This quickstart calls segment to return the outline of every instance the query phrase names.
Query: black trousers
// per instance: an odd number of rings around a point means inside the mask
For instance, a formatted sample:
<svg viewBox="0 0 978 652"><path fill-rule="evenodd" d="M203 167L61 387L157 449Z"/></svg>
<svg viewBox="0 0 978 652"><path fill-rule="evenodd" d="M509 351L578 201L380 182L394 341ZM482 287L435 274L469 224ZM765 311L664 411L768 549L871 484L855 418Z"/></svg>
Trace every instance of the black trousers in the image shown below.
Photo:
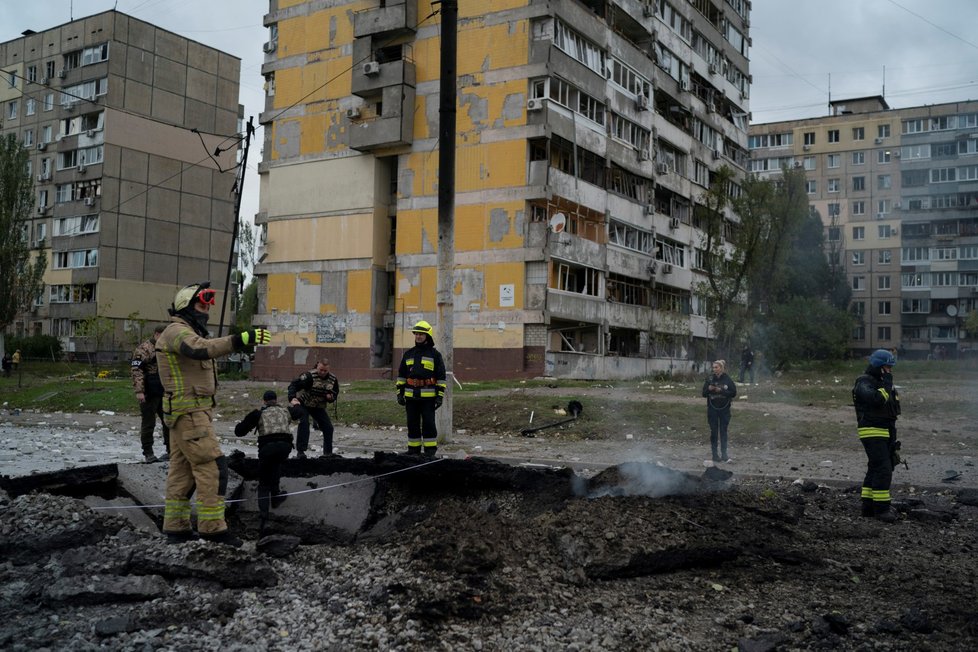
<svg viewBox="0 0 978 652"><path fill-rule="evenodd" d="M890 504L890 491L893 470L890 452L890 440L886 437L867 437L861 439L868 460L867 469L862 488L862 497L872 499L875 504Z"/></svg>
<svg viewBox="0 0 978 652"><path fill-rule="evenodd" d="M140 437L143 455L153 454L153 438L157 417L162 424L162 437L167 454L170 450L169 439L169 429L165 423L163 411L163 396L157 396L145 395L144 401L140 405L141 420Z"/></svg>
<svg viewBox="0 0 978 652"><path fill-rule="evenodd" d="M303 452L308 449L310 430L310 417L316 423L323 434L323 448L324 454L332 454L334 428L326 409L321 407L308 407L300 403L298 406L292 406L293 416L298 419L298 424L296 438L296 451Z"/></svg>
<svg viewBox="0 0 978 652"><path fill-rule="evenodd" d="M259 445L258 453L259 467L258 500L260 513L267 518L270 502L270 498L280 491L281 465L288 457L293 447L291 441L272 441Z"/></svg>
<svg viewBox="0 0 978 652"><path fill-rule="evenodd" d="M408 398L405 405L408 431L408 446L409 452L421 452L422 446L427 450L434 449L437 445L437 430L435 418L436 407L434 399L416 399Z"/></svg>
<svg viewBox="0 0 978 652"><path fill-rule="evenodd" d="M723 409L717 409L708 405L708 420L711 432L711 448L713 456L717 458L718 444L719 439L720 453L719 457L723 459L727 457L728 432L728 427L731 417L731 410L729 406Z"/></svg>

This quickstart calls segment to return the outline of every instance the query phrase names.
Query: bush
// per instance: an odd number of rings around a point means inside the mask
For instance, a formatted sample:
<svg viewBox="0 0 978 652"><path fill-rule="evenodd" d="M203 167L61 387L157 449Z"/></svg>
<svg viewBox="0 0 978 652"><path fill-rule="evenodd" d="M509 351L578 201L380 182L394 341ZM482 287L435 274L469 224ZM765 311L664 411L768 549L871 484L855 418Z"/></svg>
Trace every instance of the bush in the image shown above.
<svg viewBox="0 0 978 652"><path fill-rule="evenodd" d="M7 336L6 341L6 348L11 353L19 349L23 358L57 361L61 359L63 351L60 340L56 337L48 335L37 335L28 337L21 337Z"/></svg>

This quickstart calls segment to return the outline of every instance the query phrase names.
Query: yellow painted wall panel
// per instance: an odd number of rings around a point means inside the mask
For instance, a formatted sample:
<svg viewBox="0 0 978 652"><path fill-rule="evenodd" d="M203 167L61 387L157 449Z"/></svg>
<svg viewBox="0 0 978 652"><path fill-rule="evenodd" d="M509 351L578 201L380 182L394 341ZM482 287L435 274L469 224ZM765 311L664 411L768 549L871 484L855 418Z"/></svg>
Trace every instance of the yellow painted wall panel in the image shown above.
<svg viewBox="0 0 978 652"><path fill-rule="evenodd" d="M347 273L347 304L348 312L353 313L369 313L371 310L371 298L373 294L372 282L373 276L372 270L352 270Z"/></svg>
<svg viewBox="0 0 978 652"><path fill-rule="evenodd" d="M526 64L528 57L529 39L527 31L529 27L528 21L523 20L515 23L486 26L479 21L461 27L459 31L458 70L460 74L468 74L517 66Z"/></svg>
<svg viewBox="0 0 978 652"><path fill-rule="evenodd" d="M372 259L373 251L372 243L373 215L358 214L270 222L268 226L267 263L312 260L341 260L361 258Z"/></svg>
<svg viewBox="0 0 978 652"><path fill-rule="evenodd" d="M432 209L402 211L398 213L397 222L397 231L396 254L400 255L407 254L431 253L437 250L437 209Z"/></svg>
<svg viewBox="0 0 978 652"><path fill-rule="evenodd" d="M523 246L524 240L517 223L517 213L526 209L523 202L516 201L507 203L462 205L456 207L455 237L456 251L478 251L486 249L499 249L518 248ZM506 219L506 228L499 222ZM497 215L494 221L492 215Z"/></svg>
<svg viewBox="0 0 978 652"><path fill-rule="evenodd" d="M268 313L274 310L285 312L293 312L295 307L295 291L296 275L289 273L284 274L269 274L267 279L268 285L267 306Z"/></svg>
<svg viewBox="0 0 978 652"><path fill-rule="evenodd" d="M435 311L436 307L437 271L436 267L424 267L426 268L408 270L404 273L398 270L397 277L397 284L395 297L397 301L397 311L404 312Z"/></svg>
<svg viewBox="0 0 978 652"><path fill-rule="evenodd" d="M523 262L499 263L484 266L485 290L486 303L489 309L500 309L500 285L514 285L514 306L507 306L508 309L521 309L523 305L525 271Z"/></svg>
<svg viewBox="0 0 978 652"><path fill-rule="evenodd" d="M314 114L305 116L300 119L301 131L300 154L306 155L322 152L324 143L323 136L326 130L326 120L327 116L324 114Z"/></svg>
<svg viewBox="0 0 978 652"><path fill-rule="evenodd" d="M496 326L481 325L475 326L466 325L461 327L456 321L454 336L454 342L455 348L477 348L484 349L523 348L523 329L521 324L508 324L501 330Z"/></svg>
<svg viewBox="0 0 978 652"><path fill-rule="evenodd" d="M512 140L458 148L457 152L456 175L456 192L466 192L482 190L525 186L527 149L525 140Z"/></svg>

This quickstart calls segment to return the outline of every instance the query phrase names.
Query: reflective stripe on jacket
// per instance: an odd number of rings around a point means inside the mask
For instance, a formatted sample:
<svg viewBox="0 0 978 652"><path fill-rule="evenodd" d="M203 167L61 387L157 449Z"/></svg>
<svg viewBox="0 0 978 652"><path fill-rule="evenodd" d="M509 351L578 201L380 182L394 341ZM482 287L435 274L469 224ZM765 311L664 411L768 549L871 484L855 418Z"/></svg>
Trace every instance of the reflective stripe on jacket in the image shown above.
<svg viewBox="0 0 978 652"><path fill-rule="evenodd" d="M208 410L215 405L214 397L217 386L217 374L213 359L234 351L233 336L209 339L198 335L182 317L173 317L172 321L158 338L156 344L156 356L160 377L164 390L163 410L169 426L180 416L193 412Z"/></svg>
<svg viewBox="0 0 978 652"><path fill-rule="evenodd" d="M446 390L446 371L442 355L431 345L426 343L412 348L405 352L400 363L396 385L398 393L403 392L405 397L409 399L432 399L443 396Z"/></svg>

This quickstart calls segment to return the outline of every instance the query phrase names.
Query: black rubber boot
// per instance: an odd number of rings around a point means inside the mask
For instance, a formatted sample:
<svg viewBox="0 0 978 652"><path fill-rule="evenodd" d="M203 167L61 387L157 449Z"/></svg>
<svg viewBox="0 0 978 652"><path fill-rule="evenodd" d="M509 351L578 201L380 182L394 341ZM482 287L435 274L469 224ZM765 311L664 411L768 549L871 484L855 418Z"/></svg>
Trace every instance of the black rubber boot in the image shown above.
<svg viewBox="0 0 978 652"><path fill-rule="evenodd" d="M421 455L421 447L419 446L409 446L407 450L407 454L410 455Z"/></svg>
<svg viewBox="0 0 978 652"><path fill-rule="evenodd" d="M436 454L437 450L437 446L433 446L429 447L424 447L424 453L425 457L434 458Z"/></svg>
<svg viewBox="0 0 978 652"><path fill-rule="evenodd" d="M263 521L268 519L271 500L271 491L268 489L260 486L257 491L258 499L258 505L261 519Z"/></svg>
<svg viewBox="0 0 978 652"><path fill-rule="evenodd" d="M286 491L277 491L272 495L271 500L271 504L272 508L276 508L286 501L288 497Z"/></svg>
<svg viewBox="0 0 978 652"><path fill-rule="evenodd" d="M180 532L164 532L168 544L180 544L194 541L199 539L197 533L191 530Z"/></svg>
<svg viewBox="0 0 978 652"><path fill-rule="evenodd" d="M876 515L875 507L872 498L862 498L861 503L861 516L871 518Z"/></svg>
<svg viewBox="0 0 978 652"><path fill-rule="evenodd" d="M876 514L875 515L877 519L886 523L893 523L897 521L898 517L896 511L892 508L891 503L887 502L885 503L877 503L875 507Z"/></svg>

